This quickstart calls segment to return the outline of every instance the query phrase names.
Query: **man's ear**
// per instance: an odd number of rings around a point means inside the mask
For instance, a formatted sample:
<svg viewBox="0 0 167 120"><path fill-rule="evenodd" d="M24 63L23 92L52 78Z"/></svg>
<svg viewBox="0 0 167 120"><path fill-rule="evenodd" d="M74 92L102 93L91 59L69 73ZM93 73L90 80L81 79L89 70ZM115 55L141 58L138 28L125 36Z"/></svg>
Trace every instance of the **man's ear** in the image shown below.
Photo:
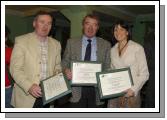
<svg viewBox="0 0 167 120"><path fill-rule="evenodd" d="M128 37L129 33L128 30L126 34L127 34Z"/></svg>
<svg viewBox="0 0 167 120"><path fill-rule="evenodd" d="M36 24L35 19L33 22L33 26L35 29Z"/></svg>
<svg viewBox="0 0 167 120"><path fill-rule="evenodd" d="M99 24L97 27L97 32L99 29Z"/></svg>

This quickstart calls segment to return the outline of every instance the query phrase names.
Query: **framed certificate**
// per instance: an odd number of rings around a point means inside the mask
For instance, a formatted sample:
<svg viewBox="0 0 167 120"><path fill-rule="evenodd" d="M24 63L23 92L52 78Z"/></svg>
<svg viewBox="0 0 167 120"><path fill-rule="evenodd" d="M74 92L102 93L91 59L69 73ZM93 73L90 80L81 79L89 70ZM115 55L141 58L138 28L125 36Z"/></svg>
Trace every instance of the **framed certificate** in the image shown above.
<svg viewBox="0 0 167 120"><path fill-rule="evenodd" d="M133 85L133 81L131 73L130 68L124 68L120 69L117 69L106 72L100 72L96 73L97 81L97 83L100 95L100 99L105 99L117 97L121 96L125 94L126 93L122 92L128 89Z"/></svg>
<svg viewBox="0 0 167 120"><path fill-rule="evenodd" d="M72 62L71 64L73 65L71 65L72 69L71 67L72 73L72 86L92 86L97 85L96 74L96 72L101 72L102 68L102 64L97 62L87 62L80 61L76 62Z"/></svg>
<svg viewBox="0 0 167 120"><path fill-rule="evenodd" d="M63 74L64 73L60 73L56 75L48 78L41 81L41 86L43 95L42 97L43 101L43 105L44 105L53 101L68 94L72 92L68 82L65 78Z"/></svg>

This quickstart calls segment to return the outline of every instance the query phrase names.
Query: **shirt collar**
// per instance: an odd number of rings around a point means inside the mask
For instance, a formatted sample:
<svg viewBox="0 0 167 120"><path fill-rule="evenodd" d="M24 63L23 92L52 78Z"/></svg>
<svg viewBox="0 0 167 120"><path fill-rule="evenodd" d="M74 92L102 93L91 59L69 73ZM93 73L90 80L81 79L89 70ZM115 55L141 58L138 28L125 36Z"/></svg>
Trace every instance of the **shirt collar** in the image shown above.
<svg viewBox="0 0 167 120"><path fill-rule="evenodd" d="M48 36L44 39L42 39L39 37L38 36L35 32L33 33L37 36L36 37L39 41L39 42L43 43L47 43L48 41Z"/></svg>
<svg viewBox="0 0 167 120"><path fill-rule="evenodd" d="M92 40L92 44L96 44L96 37L95 36L91 38L89 38L84 35L83 34L82 41L86 44L87 44L87 40L90 39Z"/></svg>

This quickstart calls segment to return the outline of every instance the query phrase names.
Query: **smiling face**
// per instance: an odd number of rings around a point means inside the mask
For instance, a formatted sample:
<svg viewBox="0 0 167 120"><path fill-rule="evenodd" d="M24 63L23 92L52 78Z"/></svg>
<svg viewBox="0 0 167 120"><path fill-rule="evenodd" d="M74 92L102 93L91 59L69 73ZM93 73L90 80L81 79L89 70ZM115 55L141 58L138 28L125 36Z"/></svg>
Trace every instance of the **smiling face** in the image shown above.
<svg viewBox="0 0 167 120"><path fill-rule="evenodd" d="M119 25L116 25L114 29L114 36L118 42L120 42L124 40L127 40L128 38L128 31L124 28Z"/></svg>
<svg viewBox="0 0 167 120"><path fill-rule="evenodd" d="M52 24L52 20L51 16L47 15L41 15L37 16L38 17L34 20L33 25L33 26L35 29L36 34L40 37L47 37L51 29Z"/></svg>
<svg viewBox="0 0 167 120"><path fill-rule="evenodd" d="M99 27L98 25L98 21L95 19L90 17L86 17L83 23L83 29L84 35L88 37L89 38L91 38L95 36Z"/></svg>

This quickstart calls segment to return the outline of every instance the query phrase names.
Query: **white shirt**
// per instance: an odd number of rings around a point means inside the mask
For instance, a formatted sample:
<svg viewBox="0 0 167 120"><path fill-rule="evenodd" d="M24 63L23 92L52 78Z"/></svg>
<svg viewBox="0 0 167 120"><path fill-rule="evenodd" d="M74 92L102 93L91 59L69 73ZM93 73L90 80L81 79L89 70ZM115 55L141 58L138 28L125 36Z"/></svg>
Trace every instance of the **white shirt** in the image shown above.
<svg viewBox="0 0 167 120"><path fill-rule="evenodd" d="M96 40L97 42L96 37L89 38L84 35L83 34L82 41L82 60L84 60L86 49L88 42L87 40L90 39L92 40L91 45L91 52L92 50L91 55L91 61L97 61L97 57L96 52L97 54L96 50L97 52L97 44Z"/></svg>
<svg viewBox="0 0 167 120"><path fill-rule="evenodd" d="M149 73L146 58L145 53L143 47L137 43L133 41L129 40L128 45L125 51L122 55L123 56L119 56L118 47L118 42L111 50L111 68L113 69L117 69L121 68L130 67L134 84L135 85L130 88L135 92L135 97L143 86L146 81L147 81L149 77Z"/></svg>

